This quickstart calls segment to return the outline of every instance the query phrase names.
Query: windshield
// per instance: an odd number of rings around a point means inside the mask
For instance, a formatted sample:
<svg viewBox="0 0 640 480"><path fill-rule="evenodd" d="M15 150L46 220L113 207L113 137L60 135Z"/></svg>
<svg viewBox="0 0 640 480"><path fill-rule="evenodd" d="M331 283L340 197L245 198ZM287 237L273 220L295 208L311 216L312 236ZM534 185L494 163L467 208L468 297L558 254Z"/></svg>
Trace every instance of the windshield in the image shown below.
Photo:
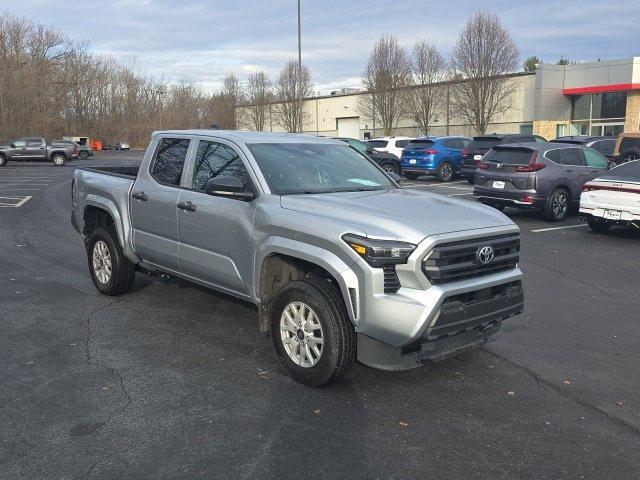
<svg viewBox="0 0 640 480"><path fill-rule="evenodd" d="M528 165L530 162L533 154L532 150L517 148L495 148L487 153L483 158L483 162L488 163L499 163L513 165Z"/></svg>
<svg viewBox="0 0 640 480"><path fill-rule="evenodd" d="M369 147L374 148L386 148L388 145L388 141L384 140L371 140L366 142Z"/></svg>
<svg viewBox="0 0 640 480"><path fill-rule="evenodd" d="M273 192L280 195L310 193L323 193L349 191L385 190L396 187L390 179L371 162L346 145L290 143L259 143L247 145Z"/></svg>

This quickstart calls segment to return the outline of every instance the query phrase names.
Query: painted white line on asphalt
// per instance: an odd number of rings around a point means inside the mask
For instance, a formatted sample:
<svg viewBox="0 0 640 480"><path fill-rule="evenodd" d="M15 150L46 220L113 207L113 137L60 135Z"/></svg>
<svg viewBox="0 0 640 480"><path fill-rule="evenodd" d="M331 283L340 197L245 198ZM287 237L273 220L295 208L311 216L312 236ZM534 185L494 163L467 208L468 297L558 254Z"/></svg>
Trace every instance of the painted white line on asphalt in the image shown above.
<svg viewBox="0 0 640 480"><path fill-rule="evenodd" d="M21 201L16 204L15 205L16 209L18 207L20 207L26 203L26 202L32 198L32 196L25 196Z"/></svg>
<svg viewBox="0 0 640 480"><path fill-rule="evenodd" d="M0 207L6 207L17 208L23 205L33 197L31 196L21 196L17 197L11 196L12 197L6 196L8 197L0 197Z"/></svg>
<svg viewBox="0 0 640 480"><path fill-rule="evenodd" d="M41 191L41 189L29 188L0 188L0 191L30 191L28 192L37 191Z"/></svg>
<svg viewBox="0 0 640 480"><path fill-rule="evenodd" d="M447 196L466 196L473 195L473 193L457 193L453 194L447 194Z"/></svg>
<svg viewBox="0 0 640 480"><path fill-rule="evenodd" d="M576 225L571 225L559 227L546 228L540 229L534 229L530 232L537 233L560 230L574 228L582 227L586 227L589 225L585 224L580 224Z"/></svg>

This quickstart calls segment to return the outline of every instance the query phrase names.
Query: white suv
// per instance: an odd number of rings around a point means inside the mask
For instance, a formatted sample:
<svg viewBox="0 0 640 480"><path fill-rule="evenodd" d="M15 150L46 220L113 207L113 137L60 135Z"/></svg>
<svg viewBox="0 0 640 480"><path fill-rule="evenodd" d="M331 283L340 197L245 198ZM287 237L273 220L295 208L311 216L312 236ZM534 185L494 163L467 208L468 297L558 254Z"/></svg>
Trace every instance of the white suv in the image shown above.
<svg viewBox="0 0 640 480"><path fill-rule="evenodd" d="M381 152L386 152L394 154L401 159L402 151L413 138L409 137L398 136L398 137L393 136L391 137L383 137L370 140L366 142L370 147Z"/></svg>

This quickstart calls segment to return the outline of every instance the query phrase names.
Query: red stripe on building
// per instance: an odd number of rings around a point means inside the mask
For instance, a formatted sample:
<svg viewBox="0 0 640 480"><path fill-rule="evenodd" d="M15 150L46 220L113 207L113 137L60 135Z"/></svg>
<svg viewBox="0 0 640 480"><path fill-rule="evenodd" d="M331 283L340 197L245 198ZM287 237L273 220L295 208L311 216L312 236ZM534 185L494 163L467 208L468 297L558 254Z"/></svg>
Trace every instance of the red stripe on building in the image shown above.
<svg viewBox="0 0 640 480"><path fill-rule="evenodd" d="M573 88L566 88L562 90L565 95L574 95L593 94L611 92L634 90L640 90L640 83L626 83L624 84L605 85Z"/></svg>

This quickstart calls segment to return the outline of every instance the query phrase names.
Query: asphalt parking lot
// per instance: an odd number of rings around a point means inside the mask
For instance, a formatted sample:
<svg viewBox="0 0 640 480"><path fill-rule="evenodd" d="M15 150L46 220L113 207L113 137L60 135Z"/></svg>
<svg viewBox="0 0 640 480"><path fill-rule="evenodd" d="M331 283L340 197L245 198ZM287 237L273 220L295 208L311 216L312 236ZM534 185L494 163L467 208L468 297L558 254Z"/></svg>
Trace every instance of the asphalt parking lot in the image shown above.
<svg viewBox="0 0 640 480"><path fill-rule="evenodd" d="M381 372L357 364L344 383L318 390L296 384L277 366L269 341L257 332L257 312L252 305L176 280L168 282L138 275L132 293L114 299L98 295L89 277L83 243L70 224L70 182L75 166L97 164L136 165L142 152L105 152L94 159L57 168L47 164L11 164L0 170L0 445L0 478L379 478L640 479L640 354L640 301L638 294L640 234L616 228L608 235L596 234L574 216L554 225L529 212L505 211L521 228L526 313L505 323L500 338L485 348L426 367L403 372ZM471 187L463 179L444 185L433 179L420 179L403 185L472 200Z"/></svg>

